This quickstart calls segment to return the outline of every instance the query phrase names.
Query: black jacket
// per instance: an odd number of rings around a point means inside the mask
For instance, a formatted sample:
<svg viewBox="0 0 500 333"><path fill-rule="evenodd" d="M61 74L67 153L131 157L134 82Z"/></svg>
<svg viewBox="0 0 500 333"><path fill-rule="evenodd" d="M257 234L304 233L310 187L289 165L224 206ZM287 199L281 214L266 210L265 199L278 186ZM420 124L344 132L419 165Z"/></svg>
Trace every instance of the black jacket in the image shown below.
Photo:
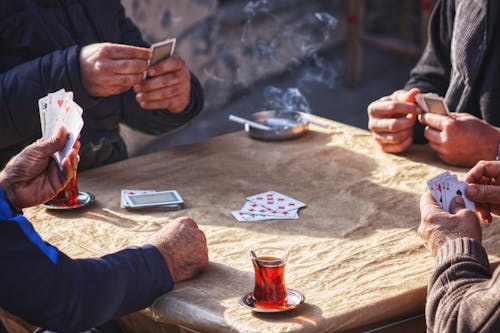
<svg viewBox="0 0 500 333"><path fill-rule="evenodd" d="M429 24L428 42L421 58L413 70L405 89L416 87L425 92L433 92L445 97L450 112L466 112L484 120L496 127L500 127L500 114L498 107L500 103L500 86L499 82L500 72L500 2L489 0L441 0L436 2ZM416 142L423 142L423 126L417 133Z"/></svg>
<svg viewBox="0 0 500 333"><path fill-rule="evenodd" d="M124 9L119 0L0 0L0 168L14 155L24 147L41 136L39 115L37 102L39 98L62 88L74 92L74 99L84 110L84 128L81 135L80 168L88 168L127 158L125 143L119 135L119 123L123 123L137 130L154 135L165 133L182 126L201 111L204 101L202 88L196 77L192 75L190 104L182 114L174 114L166 110L147 110L141 109L132 90L122 94L105 98L95 98L87 94L81 83L79 63L79 52L82 46L99 42L110 42L147 47L138 29L125 15Z"/></svg>

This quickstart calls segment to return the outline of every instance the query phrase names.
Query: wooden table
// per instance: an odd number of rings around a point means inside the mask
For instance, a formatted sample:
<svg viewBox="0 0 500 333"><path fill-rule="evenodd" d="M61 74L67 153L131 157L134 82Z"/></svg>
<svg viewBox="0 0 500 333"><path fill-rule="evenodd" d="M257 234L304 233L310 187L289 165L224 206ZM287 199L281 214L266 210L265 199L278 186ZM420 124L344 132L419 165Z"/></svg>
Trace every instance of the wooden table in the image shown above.
<svg viewBox="0 0 500 333"><path fill-rule="evenodd" d="M153 321L171 324L202 332L327 332L356 329L380 321L423 311L427 282L434 263L416 233L420 217L418 205L420 194L426 190L426 180L449 168L443 164L427 148L414 146L402 156L384 154L373 141L369 132L333 122L334 132L330 134L311 132L295 140L276 142L255 141L241 131L202 142L132 159L79 174L79 189L95 193L97 200L92 206L70 212L51 212L37 206L24 212L43 237L71 256L82 257L102 255L130 245L140 245L153 233L174 218L187 215L195 219L207 237L211 264L203 274L192 280L177 284L173 290L160 298L148 309L124 320L133 330L144 332ZM238 297L253 287L253 271L248 250L265 245L285 246L290 252L286 273L287 287L303 291L307 302L289 314L257 315L238 305ZM242 207L246 197L268 190L276 190L306 203L307 207L299 211L299 220L277 220L248 223L237 222L229 213ZM156 211L128 211L119 207L120 189L177 189L186 201L184 210L174 212ZM484 245L493 263L500 260L500 223L495 222L484 229ZM462 178L466 169L450 169Z"/></svg>

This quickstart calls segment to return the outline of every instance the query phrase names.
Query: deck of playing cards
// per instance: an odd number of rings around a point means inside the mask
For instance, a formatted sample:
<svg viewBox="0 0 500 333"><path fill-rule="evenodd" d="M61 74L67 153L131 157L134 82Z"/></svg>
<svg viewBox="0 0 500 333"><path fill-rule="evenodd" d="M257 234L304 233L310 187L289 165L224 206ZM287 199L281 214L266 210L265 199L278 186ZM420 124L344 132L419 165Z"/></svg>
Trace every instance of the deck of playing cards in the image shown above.
<svg viewBox="0 0 500 333"><path fill-rule="evenodd" d="M306 204L297 200L274 191L270 191L248 197L247 196L247 201L240 210L231 211L231 214L240 222L247 222L280 219L298 219L298 210L302 207L306 206Z"/></svg>
<svg viewBox="0 0 500 333"><path fill-rule="evenodd" d="M457 196L461 196L464 200L465 205L467 209L474 211L475 207L474 203L466 197L465 193L465 189L467 186L467 182L463 181L459 181L456 175L452 174L447 170L439 175L427 181L428 187L433 197L436 201L445 211L450 212L450 204L453 198Z"/></svg>
<svg viewBox="0 0 500 333"><path fill-rule="evenodd" d="M447 116L449 113L446 103L442 97L434 93L427 93L425 94L417 94L415 97L417 104L422 108L423 112L430 113L428 112Z"/></svg>
<svg viewBox="0 0 500 333"><path fill-rule="evenodd" d="M62 161L68 154L77 140L84 123L82 116L83 112L82 108L73 101L73 93L62 89L56 92L50 93L44 97L40 98L38 102L42 135L43 140L48 140L58 131L61 126L65 127L68 133L68 139L63 149L55 154L54 157L60 169Z"/></svg>
<svg viewBox="0 0 500 333"><path fill-rule="evenodd" d="M164 191L158 192L154 190L131 190L123 189L121 192L120 207L122 208L133 209L148 208L146 209L157 208L164 210L180 210L184 201L175 190Z"/></svg>

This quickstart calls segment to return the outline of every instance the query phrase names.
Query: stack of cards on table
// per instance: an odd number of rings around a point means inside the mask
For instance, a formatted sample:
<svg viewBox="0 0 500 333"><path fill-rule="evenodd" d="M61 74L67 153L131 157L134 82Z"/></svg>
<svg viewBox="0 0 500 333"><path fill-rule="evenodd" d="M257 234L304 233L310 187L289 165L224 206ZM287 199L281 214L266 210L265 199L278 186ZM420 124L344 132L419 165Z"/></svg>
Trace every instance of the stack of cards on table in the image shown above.
<svg viewBox="0 0 500 333"><path fill-rule="evenodd" d="M68 133L68 139L63 149L53 155L60 168L62 160L67 156L77 139L84 124L82 116L83 109L73 101L73 93L62 89L54 93L49 93L47 96L40 98L38 102L40 117L42 136L43 140L48 140L58 131L61 126L65 127Z"/></svg>
<svg viewBox="0 0 500 333"><path fill-rule="evenodd" d="M298 219L298 209L307 205L304 203L292 198L274 191L269 191L263 193L247 197L247 201L240 210L231 211L231 214L240 222L245 222L280 219Z"/></svg>
<svg viewBox="0 0 500 333"><path fill-rule="evenodd" d="M467 182L463 181L459 181L456 175L452 174L448 171L446 171L441 174L427 181L428 186L431 193L433 197L437 202L445 211L450 212L450 204L453 199L457 196L461 196L464 200L466 208L474 211L475 207L474 203L466 197L465 190L467 186Z"/></svg>
<svg viewBox="0 0 500 333"><path fill-rule="evenodd" d="M134 209L141 208L149 208L156 207L167 210L179 210L184 202L176 190L160 191L158 192L154 190L131 190L123 189L121 192L120 208Z"/></svg>

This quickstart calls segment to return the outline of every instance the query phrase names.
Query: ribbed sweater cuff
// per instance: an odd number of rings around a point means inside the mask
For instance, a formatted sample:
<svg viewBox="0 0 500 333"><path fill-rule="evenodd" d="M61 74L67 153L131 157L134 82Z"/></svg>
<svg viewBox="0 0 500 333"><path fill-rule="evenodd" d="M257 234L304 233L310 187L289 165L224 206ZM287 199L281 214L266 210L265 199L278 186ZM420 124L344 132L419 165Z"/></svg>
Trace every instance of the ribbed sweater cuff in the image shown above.
<svg viewBox="0 0 500 333"><path fill-rule="evenodd" d="M489 268L489 263L488 258L486 252L482 246L477 242L471 238L457 238L449 241L439 248L436 257L436 266L440 265L452 258L463 257L468 257L472 258L477 261L482 265Z"/></svg>

